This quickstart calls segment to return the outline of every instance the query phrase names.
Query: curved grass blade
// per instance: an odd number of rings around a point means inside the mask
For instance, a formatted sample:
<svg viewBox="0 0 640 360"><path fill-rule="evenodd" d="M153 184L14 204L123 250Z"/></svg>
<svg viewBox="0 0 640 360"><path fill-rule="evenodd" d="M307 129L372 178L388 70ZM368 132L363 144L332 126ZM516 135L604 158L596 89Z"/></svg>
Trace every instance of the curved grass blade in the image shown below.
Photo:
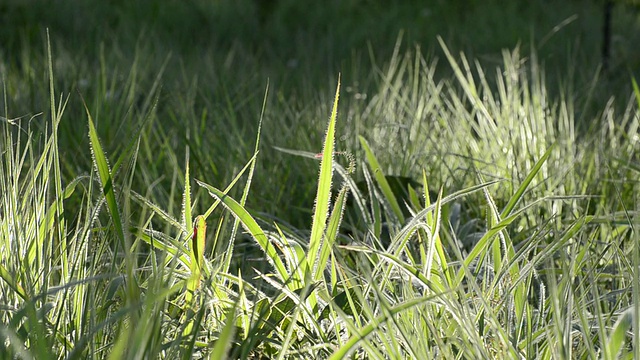
<svg viewBox="0 0 640 360"><path fill-rule="evenodd" d="M160 232L149 230L144 230L140 228L133 227L128 230L132 233L132 235L148 244L154 248L161 251L166 251L171 258L179 260L182 264L189 268L190 264L190 259L187 255L189 250L181 243Z"/></svg>
<svg viewBox="0 0 640 360"><path fill-rule="evenodd" d="M443 294L433 294L427 296L411 299L397 305L389 309L381 315L374 318L366 325L357 331L339 348L329 357L329 360L335 360L347 358L351 351L356 347L359 342L364 341L366 337L370 335L392 317L402 312L425 303L429 303Z"/></svg>
<svg viewBox="0 0 640 360"><path fill-rule="evenodd" d="M292 283L288 281L290 277L286 268L274 246L269 240L262 229L255 220L242 205L215 187L202 183L198 183L202 186L206 188L211 195L219 200L242 224L262 249L271 265L274 267L280 278L280 280L296 288L300 286L299 279L294 278Z"/></svg>
<svg viewBox="0 0 640 360"><path fill-rule="evenodd" d="M365 138L361 136L359 136L360 142L364 150L375 179L389 204L395 216L399 219L400 223L404 223L404 215L398 202L383 172L377 159L371 150Z"/></svg>
<svg viewBox="0 0 640 360"><path fill-rule="evenodd" d="M631 328L634 321L634 317L633 313L634 307L632 306L621 314L615 324L607 342L606 351L608 356L604 358L615 359L620 358L619 355L622 348L628 336L629 329Z"/></svg>

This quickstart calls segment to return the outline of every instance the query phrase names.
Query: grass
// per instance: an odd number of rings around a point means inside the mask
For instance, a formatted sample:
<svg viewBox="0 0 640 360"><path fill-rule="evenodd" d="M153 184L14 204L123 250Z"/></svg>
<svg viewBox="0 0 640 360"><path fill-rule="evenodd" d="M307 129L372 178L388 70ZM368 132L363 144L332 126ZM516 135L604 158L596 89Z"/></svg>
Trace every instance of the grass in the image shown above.
<svg viewBox="0 0 640 360"><path fill-rule="evenodd" d="M422 43L411 6L337 2L308 16L312 29L328 31L319 43L311 32L299 31L291 48L284 34L300 27L295 2L283 0L261 25L251 15L235 25L223 15L242 13L254 5L193 2L193 8L178 2L162 7L153 2L102 9L61 4L57 9L84 15L64 23L56 12L27 11L19 4L4 4L17 16L40 18L52 27L51 33L15 23L21 35L7 35L3 51L20 54L1 64L3 91L0 184L0 357L5 358L453 358L639 358L640 258L638 247L638 140L640 90L626 73L595 80L588 45L565 53L558 34L541 43L512 29L522 14L545 14L533 5L502 9L512 15L495 30L515 38L502 40L465 31L444 32L427 51L410 43ZM381 32L363 33L354 21L327 23L333 13L352 14L365 23L388 10L409 25L399 41L391 18L379 18ZM205 33L194 32L191 26L209 28L219 20L220 28L241 29L234 39L213 36L210 48ZM453 2L427 9L450 20L463 13ZM92 19L106 24L77 38L70 36ZM505 14L487 6L484 18L465 19L466 26ZM566 59L578 61L574 74L556 75ZM577 20L556 33L578 38ZM252 28L264 25L265 40L252 39ZM536 39L550 31L546 23L535 22L545 30L533 30ZM598 9L589 2L581 16ZM184 16L195 20L187 24L173 21Z"/></svg>

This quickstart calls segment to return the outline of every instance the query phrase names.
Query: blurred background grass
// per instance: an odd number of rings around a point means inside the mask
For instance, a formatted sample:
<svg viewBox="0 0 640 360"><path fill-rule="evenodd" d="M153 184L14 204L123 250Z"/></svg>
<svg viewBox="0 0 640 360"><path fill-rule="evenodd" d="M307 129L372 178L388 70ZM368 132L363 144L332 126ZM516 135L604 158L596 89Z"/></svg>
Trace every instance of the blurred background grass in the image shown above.
<svg viewBox="0 0 640 360"><path fill-rule="evenodd" d="M189 146L192 176L220 184L226 183L251 154L263 97L268 84L270 94L266 109L259 173L262 180L255 182L248 205L299 226L308 223L317 173L315 162L278 153L272 146L319 152L336 78L341 72L344 91L341 106L339 150L357 151L355 135L367 129L367 120L352 121L372 100L397 45L402 53L416 49L431 64L444 57L435 37L440 34L453 54L464 52L469 59L478 59L485 70L490 84L494 84L495 70L503 64L502 50L518 47L522 61L528 62L533 50L546 71L547 89L551 96L571 96L577 121L589 130L611 96L623 99L612 105L623 110L631 93L630 77L638 75L640 60L640 24L636 6L619 3L613 7L612 51L610 71L600 74L604 1L461 1L435 1L331 0L319 2L287 0L224 0L156 1L152 0L91 2L32 0L20 1L10 0L0 3L0 67L6 92L7 117L26 117L48 111L45 63L45 28L50 30L53 48L56 89L70 99L60 131L60 148L66 161L63 170L66 180L88 171L91 163L81 96L86 100L108 153L117 157L126 145L133 130L142 125L149 129L141 142L145 165L141 182L134 189L147 189L155 202L172 205L179 214L179 193L168 191L182 175L185 154ZM417 177L422 169L406 164L393 169L393 175ZM433 76L441 80L451 76L451 68L441 60ZM38 116L31 124L45 123L46 116ZM435 186L447 185L436 176Z"/></svg>

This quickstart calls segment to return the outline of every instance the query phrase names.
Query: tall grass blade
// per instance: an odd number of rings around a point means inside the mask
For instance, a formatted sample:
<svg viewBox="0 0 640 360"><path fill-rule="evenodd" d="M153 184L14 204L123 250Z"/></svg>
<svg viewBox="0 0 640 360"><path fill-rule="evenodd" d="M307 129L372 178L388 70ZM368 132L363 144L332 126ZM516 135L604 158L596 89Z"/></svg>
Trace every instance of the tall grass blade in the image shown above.
<svg viewBox="0 0 640 360"><path fill-rule="evenodd" d="M318 261L318 255L324 243L325 233L330 202L334 155L335 132L337 116L337 112L340 89L340 78L338 78L336 92L323 147L317 193L315 199L314 211L312 225L307 261L312 263L306 263L305 270L306 276L313 277L316 272L316 268L322 266Z"/></svg>
<svg viewBox="0 0 640 360"><path fill-rule="evenodd" d="M94 125L92 117L85 103L84 106L87 116L92 156L102 188L102 192L107 204L107 207L118 242L116 248L120 247L124 253L127 278L127 288L128 296L127 300L131 302L137 302L139 292L134 275L133 263L134 259L132 258L131 249L127 241L115 193L114 177L109 166L108 161L99 140L96 129Z"/></svg>
<svg viewBox="0 0 640 360"><path fill-rule="evenodd" d="M189 171L189 162L188 157L186 162L185 177L185 181L183 197L182 211L183 217L182 221L184 226L185 233L185 237L193 232L193 226L191 196L190 180Z"/></svg>
<svg viewBox="0 0 640 360"><path fill-rule="evenodd" d="M231 234L226 249L224 259L223 257L224 264L221 269L222 272L228 272L230 267L231 261L233 256L234 242L235 237L239 224L239 220L237 217L234 222ZM267 82L260 115L256 137L256 141L254 150L254 154L259 153L261 131L262 129L262 124L266 107L269 91L269 82ZM255 169L256 162L252 161L250 166L248 175L240 202L240 206L245 206L249 193Z"/></svg>
<svg viewBox="0 0 640 360"><path fill-rule="evenodd" d="M116 235L123 250L126 250L124 241L125 235L117 202L114 187L114 183L113 178L109 164L99 140L92 117L85 103L85 110L88 118L89 134L93 159L102 187L102 192L106 200L108 209Z"/></svg>
<svg viewBox="0 0 640 360"><path fill-rule="evenodd" d="M59 241L62 270L62 277L67 280L69 272L68 265L69 265L67 243L63 240L66 233L66 229L63 202L62 179L60 167L58 130L62 115L67 104L67 100L57 108L55 100L54 78L53 71L53 63L49 33L49 29L47 27L47 54L49 77L49 82L50 100L52 123L52 149L54 177L53 179L55 194L55 201L56 207L55 212L57 236Z"/></svg>

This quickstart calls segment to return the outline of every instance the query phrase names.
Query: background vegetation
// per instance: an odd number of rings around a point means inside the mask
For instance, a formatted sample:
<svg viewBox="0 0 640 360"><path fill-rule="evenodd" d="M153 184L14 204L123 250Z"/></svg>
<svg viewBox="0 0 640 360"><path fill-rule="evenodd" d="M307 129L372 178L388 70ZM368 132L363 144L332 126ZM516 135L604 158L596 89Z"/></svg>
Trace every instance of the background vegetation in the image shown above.
<svg viewBox="0 0 640 360"><path fill-rule="evenodd" d="M335 0L303 4L298 1L114 1L98 3L31 0L0 3L0 72L3 89L0 230L0 355L9 358L219 358L325 357L472 358L591 358L640 357L638 318L640 303L638 236L638 136L640 93L637 88L639 18L633 5L614 6L612 61L607 72L600 71L603 4L599 1L528 2Z"/></svg>

